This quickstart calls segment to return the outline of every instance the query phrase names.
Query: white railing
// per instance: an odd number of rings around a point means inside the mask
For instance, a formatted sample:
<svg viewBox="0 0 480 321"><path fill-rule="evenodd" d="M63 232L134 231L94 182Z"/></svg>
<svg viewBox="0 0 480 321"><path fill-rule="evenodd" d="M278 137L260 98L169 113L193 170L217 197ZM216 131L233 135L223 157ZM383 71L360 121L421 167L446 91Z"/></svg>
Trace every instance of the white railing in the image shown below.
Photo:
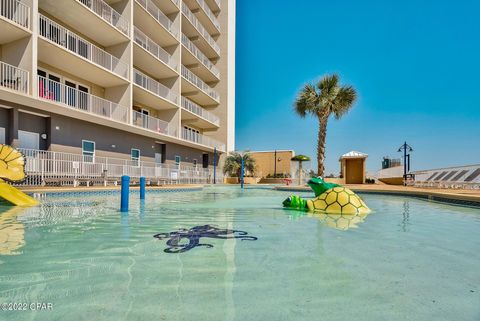
<svg viewBox="0 0 480 321"><path fill-rule="evenodd" d="M129 22L123 18L121 14L119 13L106 3L101 0L76 0L81 3L99 16L104 20L117 29L123 33L128 36L129 34Z"/></svg>
<svg viewBox="0 0 480 321"><path fill-rule="evenodd" d="M150 53L160 60L174 69L176 69L177 65L176 61L172 57L172 56L136 27L134 27L134 41Z"/></svg>
<svg viewBox="0 0 480 321"><path fill-rule="evenodd" d="M0 15L30 30L30 7L20 1L16 0L0 0Z"/></svg>
<svg viewBox="0 0 480 321"><path fill-rule="evenodd" d="M213 183L213 167L203 168L199 165L193 166L163 164L135 160L84 155L59 152L45 151L30 149L18 149L26 156L26 169L27 179L21 185L28 186L53 185L72 185L76 186L81 183L106 184L120 181L122 175L128 175L138 182L138 178L144 176L153 184L160 183L164 184L187 183ZM223 182L223 175L217 167L217 182Z"/></svg>
<svg viewBox="0 0 480 321"><path fill-rule="evenodd" d="M218 126L220 122L218 117L212 113L199 106L195 103L185 97L181 96L181 107L205 119Z"/></svg>
<svg viewBox="0 0 480 321"><path fill-rule="evenodd" d="M225 151L225 144L218 141L214 139L204 135L185 128L182 128L182 139L210 147L215 147L220 151Z"/></svg>
<svg viewBox="0 0 480 321"><path fill-rule="evenodd" d="M73 53L84 58L89 61L114 73L125 78L128 78L128 64L115 57L109 53L91 43L46 17L40 14L39 15L39 35L63 47Z"/></svg>
<svg viewBox="0 0 480 321"><path fill-rule="evenodd" d="M150 0L136 0L136 2L148 12L152 17L169 31L176 38L178 38L179 34L178 30L177 29L169 18Z"/></svg>
<svg viewBox="0 0 480 321"><path fill-rule="evenodd" d="M67 107L83 111L88 113L126 123L128 120L128 108L99 97L90 94L68 86L58 82L38 76L38 97L47 100L60 104Z"/></svg>
<svg viewBox="0 0 480 321"><path fill-rule="evenodd" d="M214 50L216 53L220 55L220 47L203 26L196 17L190 10L184 2L182 2L182 11L187 18L190 22L205 39L210 45Z"/></svg>
<svg viewBox="0 0 480 321"><path fill-rule="evenodd" d="M208 69L218 78L220 77L220 73L219 71L213 63L200 51L195 45L186 35L182 33L182 43L199 61Z"/></svg>
<svg viewBox="0 0 480 321"><path fill-rule="evenodd" d="M178 96L171 90L169 88L146 75L134 68L134 83L151 92L156 95L166 99L175 104L179 103L178 102Z"/></svg>
<svg viewBox="0 0 480 321"><path fill-rule="evenodd" d="M219 94L204 82L196 75L183 65L182 64L181 73L182 71L182 76L200 89L209 96L218 102L219 100Z"/></svg>
<svg viewBox="0 0 480 321"><path fill-rule="evenodd" d="M151 131L162 134L176 137L176 130L166 121L161 120L157 118L135 111L133 111L133 120L132 122L135 126L144 128Z"/></svg>
<svg viewBox="0 0 480 321"><path fill-rule="evenodd" d="M0 86L22 92L28 95L29 87L29 72L4 62L0 61Z"/></svg>
<svg viewBox="0 0 480 321"><path fill-rule="evenodd" d="M204 0L197 0L197 1L202 9L203 9L205 13L209 18L216 28L220 31L220 25L217 18L211 10Z"/></svg>

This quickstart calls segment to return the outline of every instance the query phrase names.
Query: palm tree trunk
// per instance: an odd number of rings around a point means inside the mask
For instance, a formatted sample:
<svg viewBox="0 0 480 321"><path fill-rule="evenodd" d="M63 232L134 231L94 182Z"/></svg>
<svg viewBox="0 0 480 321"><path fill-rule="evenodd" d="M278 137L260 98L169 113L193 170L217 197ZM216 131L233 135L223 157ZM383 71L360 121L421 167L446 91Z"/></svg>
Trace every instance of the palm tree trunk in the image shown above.
<svg viewBox="0 0 480 321"><path fill-rule="evenodd" d="M318 115L319 121L318 143L317 148L317 175L323 177L324 177L324 173L325 167L324 168L325 154L325 147L327 127L328 118L328 114L324 115L320 114Z"/></svg>

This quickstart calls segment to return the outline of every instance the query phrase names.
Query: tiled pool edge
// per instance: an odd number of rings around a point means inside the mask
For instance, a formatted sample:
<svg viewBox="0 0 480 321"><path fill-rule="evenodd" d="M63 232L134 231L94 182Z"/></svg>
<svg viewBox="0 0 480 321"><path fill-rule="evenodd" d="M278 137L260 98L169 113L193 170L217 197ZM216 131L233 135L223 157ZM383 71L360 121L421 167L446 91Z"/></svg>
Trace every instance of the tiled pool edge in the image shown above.
<svg viewBox="0 0 480 321"><path fill-rule="evenodd" d="M350 188L354 191L360 194L375 194L380 195L403 196L412 197L427 200L456 205L460 205L478 208L480 208L480 197L472 195L466 195L442 193L438 192L419 191L405 190L407 191L397 190L372 190L357 188ZM312 190L307 187L301 187L297 188L291 187L274 187L274 189L280 191L303 192L308 192Z"/></svg>

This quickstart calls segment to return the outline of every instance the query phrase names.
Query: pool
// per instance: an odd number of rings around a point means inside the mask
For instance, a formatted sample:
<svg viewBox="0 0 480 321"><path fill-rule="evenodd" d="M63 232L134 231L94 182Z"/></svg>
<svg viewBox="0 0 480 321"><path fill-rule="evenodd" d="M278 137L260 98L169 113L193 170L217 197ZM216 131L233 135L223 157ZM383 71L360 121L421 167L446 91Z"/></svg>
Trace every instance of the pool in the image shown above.
<svg viewBox="0 0 480 321"><path fill-rule="evenodd" d="M242 192L239 188L217 186L197 191L172 193L148 192L146 203L139 202L137 193L131 194L129 215L119 213L119 193L49 194L43 197L41 206L25 210L0 208L0 303L21 303L24 311L0 311L0 320L316 320L480 320L480 209L448 205L399 196L361 195L374 212L364 218L356 218L310 215L281 208L281 202L290 194L265 188L248 188ZM179 233L188 236L177 242Z"/></svg>

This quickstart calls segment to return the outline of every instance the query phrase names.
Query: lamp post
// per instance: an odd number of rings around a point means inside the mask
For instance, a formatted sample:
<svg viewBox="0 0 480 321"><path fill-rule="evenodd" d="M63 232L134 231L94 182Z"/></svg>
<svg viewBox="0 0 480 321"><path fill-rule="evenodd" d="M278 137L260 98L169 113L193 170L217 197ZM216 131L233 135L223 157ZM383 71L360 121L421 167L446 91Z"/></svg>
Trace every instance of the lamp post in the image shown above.
<svg viewBox="0 0 480 321"><path fill-rule="evenodd" d="M216 155L217 153L216 146L214 147L213 162L213 168L214 166L213 171L214 169L213 176L213 184L216 184Z"/></svg>
<svg viewBox="0 0 480 321"><path fill-rule="evenodd" d="M276 178L277 170L277 150L275 150L274 153L274 178Z"/></svg>
<svg viewBox="0 0 480 321"><path fill-rule="evenodd" d="M407 174L410 170L410 156L409 152L413 152L413 148L405 142L402 146L401 145L397 152L402 152L403 150L404 166L404 172L403 176L404 180L404 186L406 186L406 182ZM408 155L407 153L408 151Z"/></svg>
<svg viewBox="0 0 480 321"><path fill-rule="evenodd" d="M241 172L240 177L241 189L245 188L244 187L244 156L242 152L241 157Z"/></svg>

